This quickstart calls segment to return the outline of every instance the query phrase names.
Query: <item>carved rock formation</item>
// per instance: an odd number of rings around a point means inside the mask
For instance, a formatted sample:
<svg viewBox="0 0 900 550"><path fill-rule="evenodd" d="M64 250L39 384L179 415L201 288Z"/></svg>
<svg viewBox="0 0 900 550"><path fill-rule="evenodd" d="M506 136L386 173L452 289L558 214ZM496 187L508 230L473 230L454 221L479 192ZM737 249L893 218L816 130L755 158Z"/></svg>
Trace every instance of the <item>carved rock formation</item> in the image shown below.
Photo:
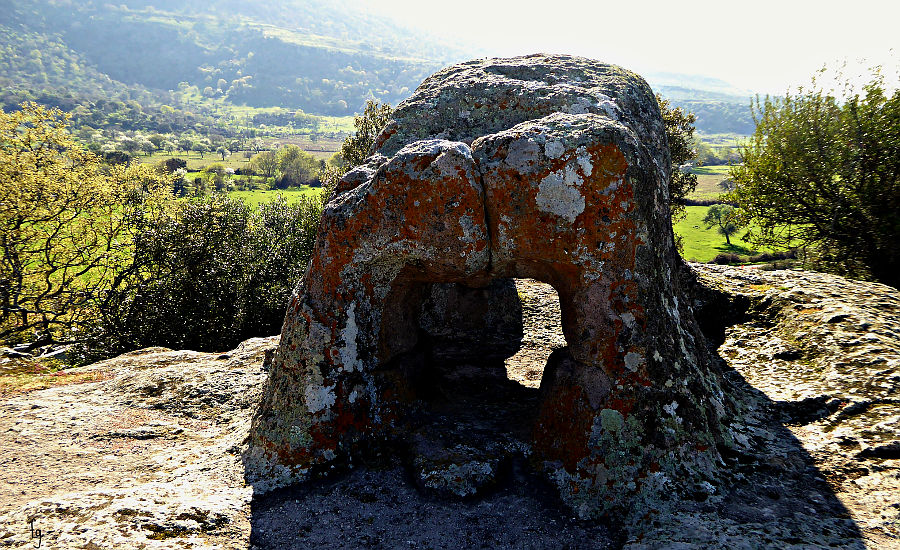
<svg viewBox="0 0 900 550"><path fill-rule="evenodd" d="M438 308L431 318L450 319L459 298L436 300L434 284L451 283L480 289L501 278L528 277L549 283L558 291L567 346L552 355L541 383L542 400L533 432L532 462L558 486L562 498L582 517L594 517L620 509L640 516L663 508L683 490L693 492L715 480L719 446L729 444L723 424L727 408L717 375L682 291L668 208L669 159L661 117L653 93L640 77L623 69L582 58L538 55L521 58L473 61L447 68L425 81L378 137L373 157L345 177L325 209L313 258L291 301L263 402L254 420L247 458L259 489L281 486L320 473L384 440L403 438L428 368L423 342L423 310Z"/></svg>

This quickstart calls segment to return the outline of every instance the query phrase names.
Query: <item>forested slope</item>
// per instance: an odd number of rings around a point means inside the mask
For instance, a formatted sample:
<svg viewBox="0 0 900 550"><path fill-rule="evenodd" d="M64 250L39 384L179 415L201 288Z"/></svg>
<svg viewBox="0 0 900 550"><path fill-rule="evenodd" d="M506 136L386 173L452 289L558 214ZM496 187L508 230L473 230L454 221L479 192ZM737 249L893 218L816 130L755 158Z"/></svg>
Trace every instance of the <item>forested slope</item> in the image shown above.
<svg viewBox="0 0 900 550"><path fill-rule="evenodd" d="M140 127L152 127L156 118L174 129L197 123L212 104L283 108L317 114L341 116L360 112L369 98L394 105L407 97L421 81L440 67L475 56L471 51L402 27L369 9L341 0L284 0L277 2L250 2L235 0L123 0L114 5L97 0L0 0L0 107L9 109L28 99L69 110L77 109L110 111L108 106L96 106L96 100L134 102L144 109L126 109L123 118L138 116ZM654 87L678 104L697 113L699 131L749 133L752 129L746 94L710 93L702 79L675 87L669 83ZM162 104L175 110L175 117L167 110L164 116L156 112Z"/></svg>

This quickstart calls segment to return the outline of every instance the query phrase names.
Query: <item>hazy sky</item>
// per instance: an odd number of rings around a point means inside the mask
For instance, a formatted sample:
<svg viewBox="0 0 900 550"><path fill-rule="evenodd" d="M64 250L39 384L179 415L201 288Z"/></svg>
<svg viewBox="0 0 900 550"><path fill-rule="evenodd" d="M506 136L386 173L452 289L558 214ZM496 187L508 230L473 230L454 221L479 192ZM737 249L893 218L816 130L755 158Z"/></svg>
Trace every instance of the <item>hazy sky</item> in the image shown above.
<svg viewBox="0 0 900 550"><path fill-rule="evenodd" d="M804 82L824 64L836 65L839 60L854 65L884 64L891 74L896 72L900 47L900 0L752 0L737 2L729 0L628 0L581 2L566 0L503 2L484 0L380 0L367 5L411 27L454 38L491 55L514 55L537 52L570 53L616 63L641 72L674 72L717 77L750 91L777 93Z"/></svg>

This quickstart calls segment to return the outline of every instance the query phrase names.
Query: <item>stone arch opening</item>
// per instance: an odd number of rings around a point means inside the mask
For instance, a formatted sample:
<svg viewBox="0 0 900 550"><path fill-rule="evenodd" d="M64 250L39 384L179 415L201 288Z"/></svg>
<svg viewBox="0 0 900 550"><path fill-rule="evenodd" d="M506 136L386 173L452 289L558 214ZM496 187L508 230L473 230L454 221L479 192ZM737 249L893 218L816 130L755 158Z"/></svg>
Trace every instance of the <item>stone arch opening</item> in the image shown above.
<svg viewBox="0 0 900 550"><path fill-rule="evenodd" d="M539 388L549 359L552 352L568 346L562 329L561 306L558 293L552 285L535 279L525 278L513 279L521 303L522 313L523 337L517 352L505 360L507 378L526 387Z"/></svg>
<svg viewBox="0 0 900 550"><path fill-rule="evenodd" d="M430 491L460 497L472 496L507 480L514 464L523 465L530 454L535 427L542 405L540 384L550 353L565 348L558 294L551 285L532 279L495 278L471 284L422 282L416 275L400 274L386 297L379 339L380 361L376 370L382 396L393 396L397 402L381 404L397 412L403 429L394 433L417 483Z"/></svg>

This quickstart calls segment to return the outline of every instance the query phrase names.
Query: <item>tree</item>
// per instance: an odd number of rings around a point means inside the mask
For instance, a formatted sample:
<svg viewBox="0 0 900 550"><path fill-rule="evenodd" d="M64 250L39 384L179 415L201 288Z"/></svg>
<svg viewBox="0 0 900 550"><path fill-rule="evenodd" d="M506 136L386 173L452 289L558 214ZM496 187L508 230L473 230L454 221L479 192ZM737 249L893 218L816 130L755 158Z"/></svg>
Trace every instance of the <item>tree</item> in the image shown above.
<svg viewBox="0 0 900 550"><path fill-rule="evenodd" d="M681 107L673 108L666 99L658 94L656 96L662 116L671 157L672 168L669 186L670 204L670 209L673 222L683 219L685 212L683 200L696 188L698 181L696 175L682 168L697 155L693 147L696 117L693 113L685 112Z"/></svg>
<svg viewBox="0 0 900 550"><path fill-rule="evenodd" d="M368 100L364 113L354 118L355 134L345 139L339 152L335 154L329 162L323 166L319 176L320 181L325 189L324 196L330 196L332 190L346 173L353 168L365 162L377 136L390 120L393 110L389 104L380 104Z"/></svg>
<svg viewBox="0 0 900 550"><path fill-rule="evenodd" d="M140 149L140 145L138 141L130 137L126 137L120 140L120 145L122 149L128 153L133 156L136 151Z"/></svg>
<svg viewBox="0 0 900 550"><path fill-rule="evenodd" d="M304 151L297 146L289 144L279 150L276 154L279 176L276 182L276 187L283 188L318 183L319 173L322 167L320 162L312 155Z"/></svg>
<svg viewBox="0 0 900 550"><path fill-rule="evenodd" d="M149 156L154 152L157 148L153 143L146 139L138 140L138 144L141 150Z"/></svg>
<svg viewBox="0 0 900 550"><path fill-rule="evenodd" d="M251 160L251 166L254 171L255 172L267 178L274 177L276 171L278 167L278 159L276 153L273 151L264 151L254 156Z"/></svg>
<svg viewBox="0 0 900 550"><path fill-rule="evenodd" d="M878 69L870 80L861 90L854 90L848 80L838 73L837 80L844 83L842 91L825 90L814 80L811 88L774 99L756 100L753 105L757 128L741 151L743 165L733 167L731 174L737 188L729 195L759 227L749 235L752 243L781 247L801 245L808 248L810 258L820 267L855 276L869 277L900 288L900 160L900 91L895 83L888 85Z"/></svg>
<svg viewBox="0 0 900 550"><path fill-rule="evenodd" d="M166 143L166 137L160 134L153 134L148 137L148 141L150 141L154 146L156 150L162 150L165 143Z"/></svg>
<svg viewBox="0 0 900 550"><path fill-rule="evenodd" d="M389 104L383 104L370 100L366 104L363 114L354 118L355 134L346 138L342 145L341 154L350 168L363 164L368 156L377 136L390 120L393 110Z"/></svg>
<svg viewBox="0 0 900 550"><path fill-rule="evenodd" d="M224 190L226 186L225 180L227 172L225 166L219 163L213 163L205 168L200 175L203 181L203 185L204 189L210 189L218 191Z"/></svg>
<svg viewBox="0 0 900 550"><path fill-rule="evenodd" d="M223 161L224 161L229 152L227 148L223 146L219 146L216 150L217 153L221 155Z"/></svg>
<svg viewBox="0 0 900 550"><path fill-rule="evenodd" d="M47 109L33 103L24 103L19 110L8 114L0 110L0 275L0 341L29 341L35 346L53 342L76 340L93 321L95 300L107 289L127 259L130 242L128 223L135 213L153 204L160 205L171 196L168 177L147 166L104 166L98 157L81 149L67 131L68 116L57 109Z"/></svg>
<svg viewBox="0 0 900 550"><path fill-rule="evenodd" d="M159 169L166 171L164 172L173 173L180 169L187 169L187 163L184 159L178 158L170 158L163 160L159 161L158 165Z"/></svg>
<svg viewBox="0 0 900 550"><path fill-rule="evenodd" d="M719 233L725 236L727 245L731 246L730 237L746 224L741 218L738 210L731 205L723 204L716 204L709 207L703 222L709 228L716 226Z"/></svg>
<svg viewBox="0 0 900 550"><path fill-rule="evenodd" d="M192 150L194 146L194 142L189 138L185 137L178 138L177 144L178 148L185 153L187 153Z"/></svg>
<svg viewBox="0 0 900 550"><path fill-rule="evenodd" d="M251 208L242 201L218 194L199 199L177 202L171 210L137 219L132 261L115 286L105 293L101 306L102 322L92 339L94 354L102 357L141 347L157 345L211 351L231 349L246 338L275 333L280 329L292 290L302 275L313 250L323 203L319 197L301 197L297 203L289 205L280 194L274 201Z"/></svg>

